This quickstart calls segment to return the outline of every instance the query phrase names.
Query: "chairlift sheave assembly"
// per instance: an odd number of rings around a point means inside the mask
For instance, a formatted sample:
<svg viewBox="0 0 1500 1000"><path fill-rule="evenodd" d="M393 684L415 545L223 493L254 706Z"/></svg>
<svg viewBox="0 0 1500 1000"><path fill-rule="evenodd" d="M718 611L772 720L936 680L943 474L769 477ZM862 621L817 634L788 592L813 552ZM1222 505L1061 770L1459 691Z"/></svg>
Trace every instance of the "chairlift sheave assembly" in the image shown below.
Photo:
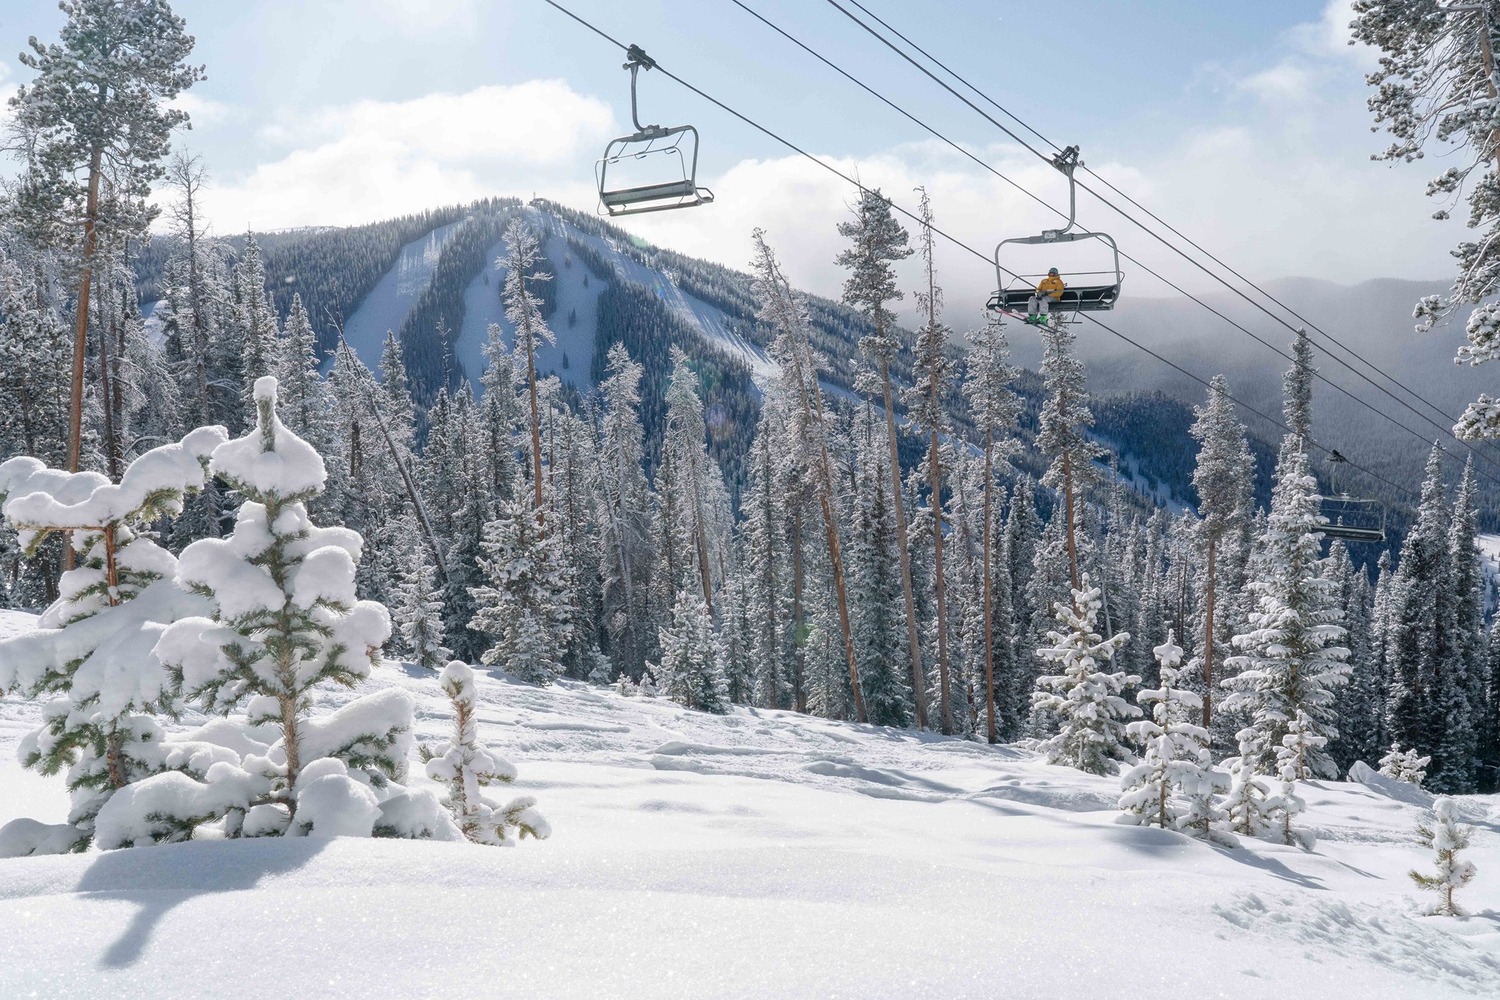
<svg viewBox="0 0 1500 1000"><path fill-rule="evenodd" d="M632 120L637 132L610 140L603 157L595 165L600 203L610 217L692 207L712 202L715 196L709 189L695 185L699 138L695 126L640 125L637 100L637 78L639 70L652 68L657 64L635 44L627 49L628 60L622 67L630 71ZM660 179L664 170L669 172L667 179Z"/></svg>
<svg viewBox="0 0 1500 1000"><path fill-rule="evenodd" d="M1387 505L1377 500L1350 496L1347 492L1338 492L1338 469L1349 461L1336 449L1329 454L1329 478L1331 495L1320 498L1319 513L1327 522L1319 529L1326 538L1361 543L1383 543L1386 539Z"/></svg>
<svg viewBox="0 0 1500 1000"><path fill-rule="evenodd" d="M1052 165L1067 177L1069 188L1069 207L1067 224L1059 229L1044 230L1038 235L1007 238L998 244L994 256L997 278L997 290L988 301L987 310L1033 322L1045 322L1048 315L1111 310L1118 300L1123 279L1118 248L1114 239L1108 233L1076 230L1076 185L1073 172L1081 164L1077 145L1066 148L1051 160ZM1044 313L1039 308L1038 284L1047 272L1029 273L1008 269L1001 260L1006 247L1014 245L1036 246L1074 243L1087 240L1097 241L1108 248L1112 268L1091 271L1069 271L1067 277L1103 279L1089 284L1068 284L1058 299L1048 299Z"/></svg>

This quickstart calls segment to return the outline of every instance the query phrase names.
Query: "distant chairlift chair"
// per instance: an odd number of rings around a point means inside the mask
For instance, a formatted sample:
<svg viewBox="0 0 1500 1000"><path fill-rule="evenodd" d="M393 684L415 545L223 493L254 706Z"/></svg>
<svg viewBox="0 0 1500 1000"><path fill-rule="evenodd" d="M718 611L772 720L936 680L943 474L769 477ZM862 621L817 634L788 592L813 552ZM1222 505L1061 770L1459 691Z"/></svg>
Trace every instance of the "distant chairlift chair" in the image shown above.
<svg viewBox="0 0 1500 1000"><path fill-rule="evenodd" d="M696 170L699 140L696 128L691 125L667 127L656 125L642 126L639 122L636 87L638 70L652 68L657 64L637 46L631 45L627 51L628 59L623 68L630 70L632 119L637 132L611 140L595 168L600 202L610 217L691 207L713 202L714 196L710 189L696 186ZM663 181L638 183L658 172L661 164L675 167L676 178Z"/></svg>
<svg viewBox="0 0 1500 1000"><path fill-rule="evenodd" d="M1330 472L1330 489L1335 495L1323 497L1320 501L1320 515L1327 520L1320 530L1326 538L1361 543L1383 543L1386 539L1385 527L1387 510L1383 502L1371 499L1351 497L1346 493L1337 493L1338 469L1348 461L1336 449L1329 454Z"/></svg>
<svg viewBox="0 0 1500 1000"><path fill-rule="evenodd" d="M1038 283L1045 273L1031 274L1009 271L1001 262L1003 248L1011 244L1034 245L1069 243L1084 240L1097 240L1106 245L1112 254L1113 270L1070 272L1068 277L1108 277L1107 282L1067 287L1059 299L1049 301L1049 311L1058 313L1111 310L1117 302L1123 280L1118 247L1110 235L1102 232L1074 231L1076 212L1076 188L1073 171L1081 164L1078 146L1069 146L1050 162L1069 179L1069 213L1066 227L1054 230L1045 230L1039 235L1004 239L996 248L994 258L997 275L997 290L989 299L986 309L1003 314L1026 314Z"/></svg>

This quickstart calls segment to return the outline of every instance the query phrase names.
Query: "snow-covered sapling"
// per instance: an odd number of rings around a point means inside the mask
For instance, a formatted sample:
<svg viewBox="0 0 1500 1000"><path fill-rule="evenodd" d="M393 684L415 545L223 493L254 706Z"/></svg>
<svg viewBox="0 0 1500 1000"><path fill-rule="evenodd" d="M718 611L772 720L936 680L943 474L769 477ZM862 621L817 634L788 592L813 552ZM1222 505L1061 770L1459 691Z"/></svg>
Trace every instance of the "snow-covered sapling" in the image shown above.
<svg viewBox="0 0 1500 1000"><path fill-rule="evenodd" d="M225 763L209 768L200 787L144 791L111 818L116 836L128 842L192 835L197 828L220 820L219 835L286 833L443 836L444 832L413 794L400 789L410 748L411 698L391 689L354 700L324 718L309 717L313 691L325 682L349 686L368 676L391 629L385 607L356 597L354 580L363 541L357 531L313 526L304 505L324 488L325 467L316 450L282 424L276 413L277 380L265 376L255 383L256 425L248 434L218 446L212 454L211 469L245 497L230 538L198 540L183 552L177 571L178 584L208 598L212 616L182 619L165 630L155 648L183 696L205 710L225 714L244 705L249 726L268 728L276 737L263 754L248 754L238 767Z"/></svg>
<svg viewBox="0 0 1500 1000"><path fill-rule="evenodd" d="M527 835L542 840L550 835L550 826L535 808L535 799L529 796L517 797L503 807L485 797L484 789L490 785L511 783L516 776L516 768L494 750L479 743L477 738L476 687L472 668L460 661L451 661L442 672L440 682L454 708L454 733L446 746L434 751L424 745L420 750L429 777L447 786L448 792L443 801L461 830L472 842L511 847L517 842L511 832L524 839Z"/></svg>
<svg viewBox="0 0 1500 1000"><path fill-rule="evenodd" d="M1267 802L1275 835L1284 844L1311 850L1315 844L1315 837L1310 831L1295 829L1292 821L1306 810L1305 802L1297 792L1297 782L1307 777L1307 763L1310 753L1318 752L1327 743L1326 738L1315 734L1313 721L1299 709L1286 726L1287 731L1277 752L1277 759L1280 782L1279 793Z"/></svg>
<svg viewBox="0 0 1500 1000"><path fill-rule="evenodd" d="M1207 836L1225 813L1213 803L1215 794L1228 788L1212 770L1208 749L1209 731L1191 721L1201 712L1201 696L1179 688L1183 651L1175 642L1175 637L1170 631L1166 642L1153 650L1160 667L1160 688L1141 690L1136 699L1153 713L1151 718L1132 722L1126 727L1130 735L1144 745L1143 760L1124 774L1119 805L1126 821Z"/></svg>
<svg viewBox="0 0 1500 1000"><path fill-rule="evenodd" d="M1278 801L1272 797L1269 785L1256 771L1256 756L1260 735L1254 727L1245 727L1238 731L1239 756L1225 761L1231 776L1230 788L1224 807L1228 815L1230 830L1234 833L1250 837L1262 837L1270 830L1272 809Z"/></svg>
<svg viewBox="0 0 1500 1000"><path fill-rule="evenodd" d="M485 525L480 563L489 584L469 589L478 609L470 627L496 637L496 643L480 657L484 665L499 665L517 680L547 685L562 672L562 655L571 631L563 550L555 519L546 509L534 509L527 500L500 501L496 518Z"/></svg>
<svg viewBox="0 0 1500 1000"><path fill-rule="evenodd" d="M1460 916L1465 912L1454 901L1454 893L1472 880L1477 870L1473 863L1459 857L1459 853L1469 847L1473 828L1458 822L1457 801L1444 795L1434 802L1434 819L1432 823L1419 822L1417 829L1420 844L1435 852L1436 874L1430 875L1413 870L1408 873L1418 888L1439 893L1439 900L1425 909L1428 914Z"/></svg>
<svg viewBox="0 0 1500 1000"><path fill-rule="evenodd" d="M1096 617L1102 605L1100 588L1092 588L1085 573L1081 589L1073 590L1071 604L1057 602L1055 611L1061 630L1048 632L1053 645L1036 650L1043 659L1060 664L1061 673L1039 677L1033 697L1033 711L1050 714L1060 721L1060 731L1040 745L1050 763L1063 764L1096 774L1116 773L1116 761L1124 758L1125 719L1141 715L1140 710L1128 704L1120 693L1127 684L1139 684L1140 677L1106 669L1115 653L1129 640L1129 634L1122 632L1105 641L1096 630Z"/></svg>
<svg viewBox="0 0 1500 1000"><path fill-rule="evenodd" d="M148 713L171 710L168 677L151 650L164 625L202 611L202 603L172 584L177 559L154 541L147 527L160 518L181 512L184 494L203 488L209 454L227 437L221 427L196 429L179 443L154 448L131 463L117 485L95 472L71 473L50 469L34 458L19 457L0 464L0 501L7 523L16 530L23 551L33 552L50 533L67 533L77 561L59 580L60 597L39 617L37 630L0 642L0 692L14 690L30 698L46 698L43 727L21 740L21 762L48 775L66 769L71 802L68 820L71 836L50 827L45 842L81 850L90 844L97 814L114 792L166 767L159 726ZM24 853L44 850L39 840Z"/></svg>
<svg viewBox="0 0 1500 1000"><path fill-rule="evenodd" d="M1393 742L1391 748L1379 761L1379 773L1397 780L1409 783L1420 787L1426 778L1427 768L1431 760L1430 756L1419 756L1416 749L1401 750L1399 743Z"/></svg>

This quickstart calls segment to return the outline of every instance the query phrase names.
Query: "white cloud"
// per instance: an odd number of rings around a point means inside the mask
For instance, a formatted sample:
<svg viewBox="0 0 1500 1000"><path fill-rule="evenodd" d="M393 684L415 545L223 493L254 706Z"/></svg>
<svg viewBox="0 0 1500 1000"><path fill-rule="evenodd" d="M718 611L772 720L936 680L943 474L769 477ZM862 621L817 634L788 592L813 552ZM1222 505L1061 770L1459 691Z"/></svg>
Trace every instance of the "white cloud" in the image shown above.
<svg viewBox="0 0 1500 1000"><path fill-rule="evenodd" d="M1237 87L1269 103L1305 101L1312 93L1316 80L1315 74L1308 68L1292 61L1285 61L1270 68L1252 74L1238 81Z"/></svg>
<svg viewBox="0 0 1500 1000"><path fill-rule="evenodd" d="M181 93L170 103L171 107L187 112L193 126L208 126L237 120L243 115L239 109L231 105L187 91Z"/></svg>
<svg viewBox="0 0 1500 1000"><path fill-rule="evenodd" d="M208 210L221 229L234 230L247 226L263 229L315 224L352 224L490 195L539 194L575 202L585 198L592 163L614 126L611 109L601 101L574 92L562 81L533 81L513 86L490 86L459 94L434 94L399 102L362 101L351 105L288 113L264 138L291 146L289 153L260 164L244 176L213 184L204 194Z"/></svg>

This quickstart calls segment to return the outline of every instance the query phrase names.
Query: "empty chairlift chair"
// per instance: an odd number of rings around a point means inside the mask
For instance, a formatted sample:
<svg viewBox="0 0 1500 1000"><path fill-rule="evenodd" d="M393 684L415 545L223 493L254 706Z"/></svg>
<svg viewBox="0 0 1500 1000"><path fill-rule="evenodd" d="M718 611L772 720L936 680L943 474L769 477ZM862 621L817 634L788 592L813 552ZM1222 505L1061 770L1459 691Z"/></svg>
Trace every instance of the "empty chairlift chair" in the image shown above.
<svg viewBox="0 0 1500 1000"><path fill-rule="evenodd" d="M636 86L639 69L652 69L657 64L637 46L631 44L624 68L630 71L632 120L637 132L611 140L596 167L600 203L609 216L618 216L692 207L712 202L714 198L711 190L695 185L699 138L693 125L665 126L640 124L637 106Z"/></svg>
<svg viewBox="0 0 1500 1000"><path fill-rule="evenodd" d="M1383 543L1386 539L1386 506L1382 501L1355 497L1338 492L1338 472L1348 461L1336 449L1329 454L1330 490L1334 495L1322 497L1320 501L1320 514L1326 521L1321 530L1325 538L1360 543Z"/></svg>
<svg viewBox="0 0 1500 1000"><path fill-rule="evenodd" d="M1052 164L1067 177L1069 185L1069 209L1067 225L1061 229L1045 230L1040 235L1008 238L997 245L994 258L997 275L997 290L987 303L988 310L1011 315L1028 313L1038 283L1046 272L1026 273L1009 270L1001 260L1005 247L1013 245L1052 245L1094 240L1109 248L1111 268L1091 271L1070 271L1066 276L1070 281L1059 299L1049 301L1048 312L1069 313L1111 310L1117 302L1123 280L1118 247L1110 235L1102 232L1074 231L1076 212L1076 191L1074 171L1080 164L1078 146L1070 146L1053 158ZM1073 284L1072 279L1097 279L1086 283Z"/></svg>

